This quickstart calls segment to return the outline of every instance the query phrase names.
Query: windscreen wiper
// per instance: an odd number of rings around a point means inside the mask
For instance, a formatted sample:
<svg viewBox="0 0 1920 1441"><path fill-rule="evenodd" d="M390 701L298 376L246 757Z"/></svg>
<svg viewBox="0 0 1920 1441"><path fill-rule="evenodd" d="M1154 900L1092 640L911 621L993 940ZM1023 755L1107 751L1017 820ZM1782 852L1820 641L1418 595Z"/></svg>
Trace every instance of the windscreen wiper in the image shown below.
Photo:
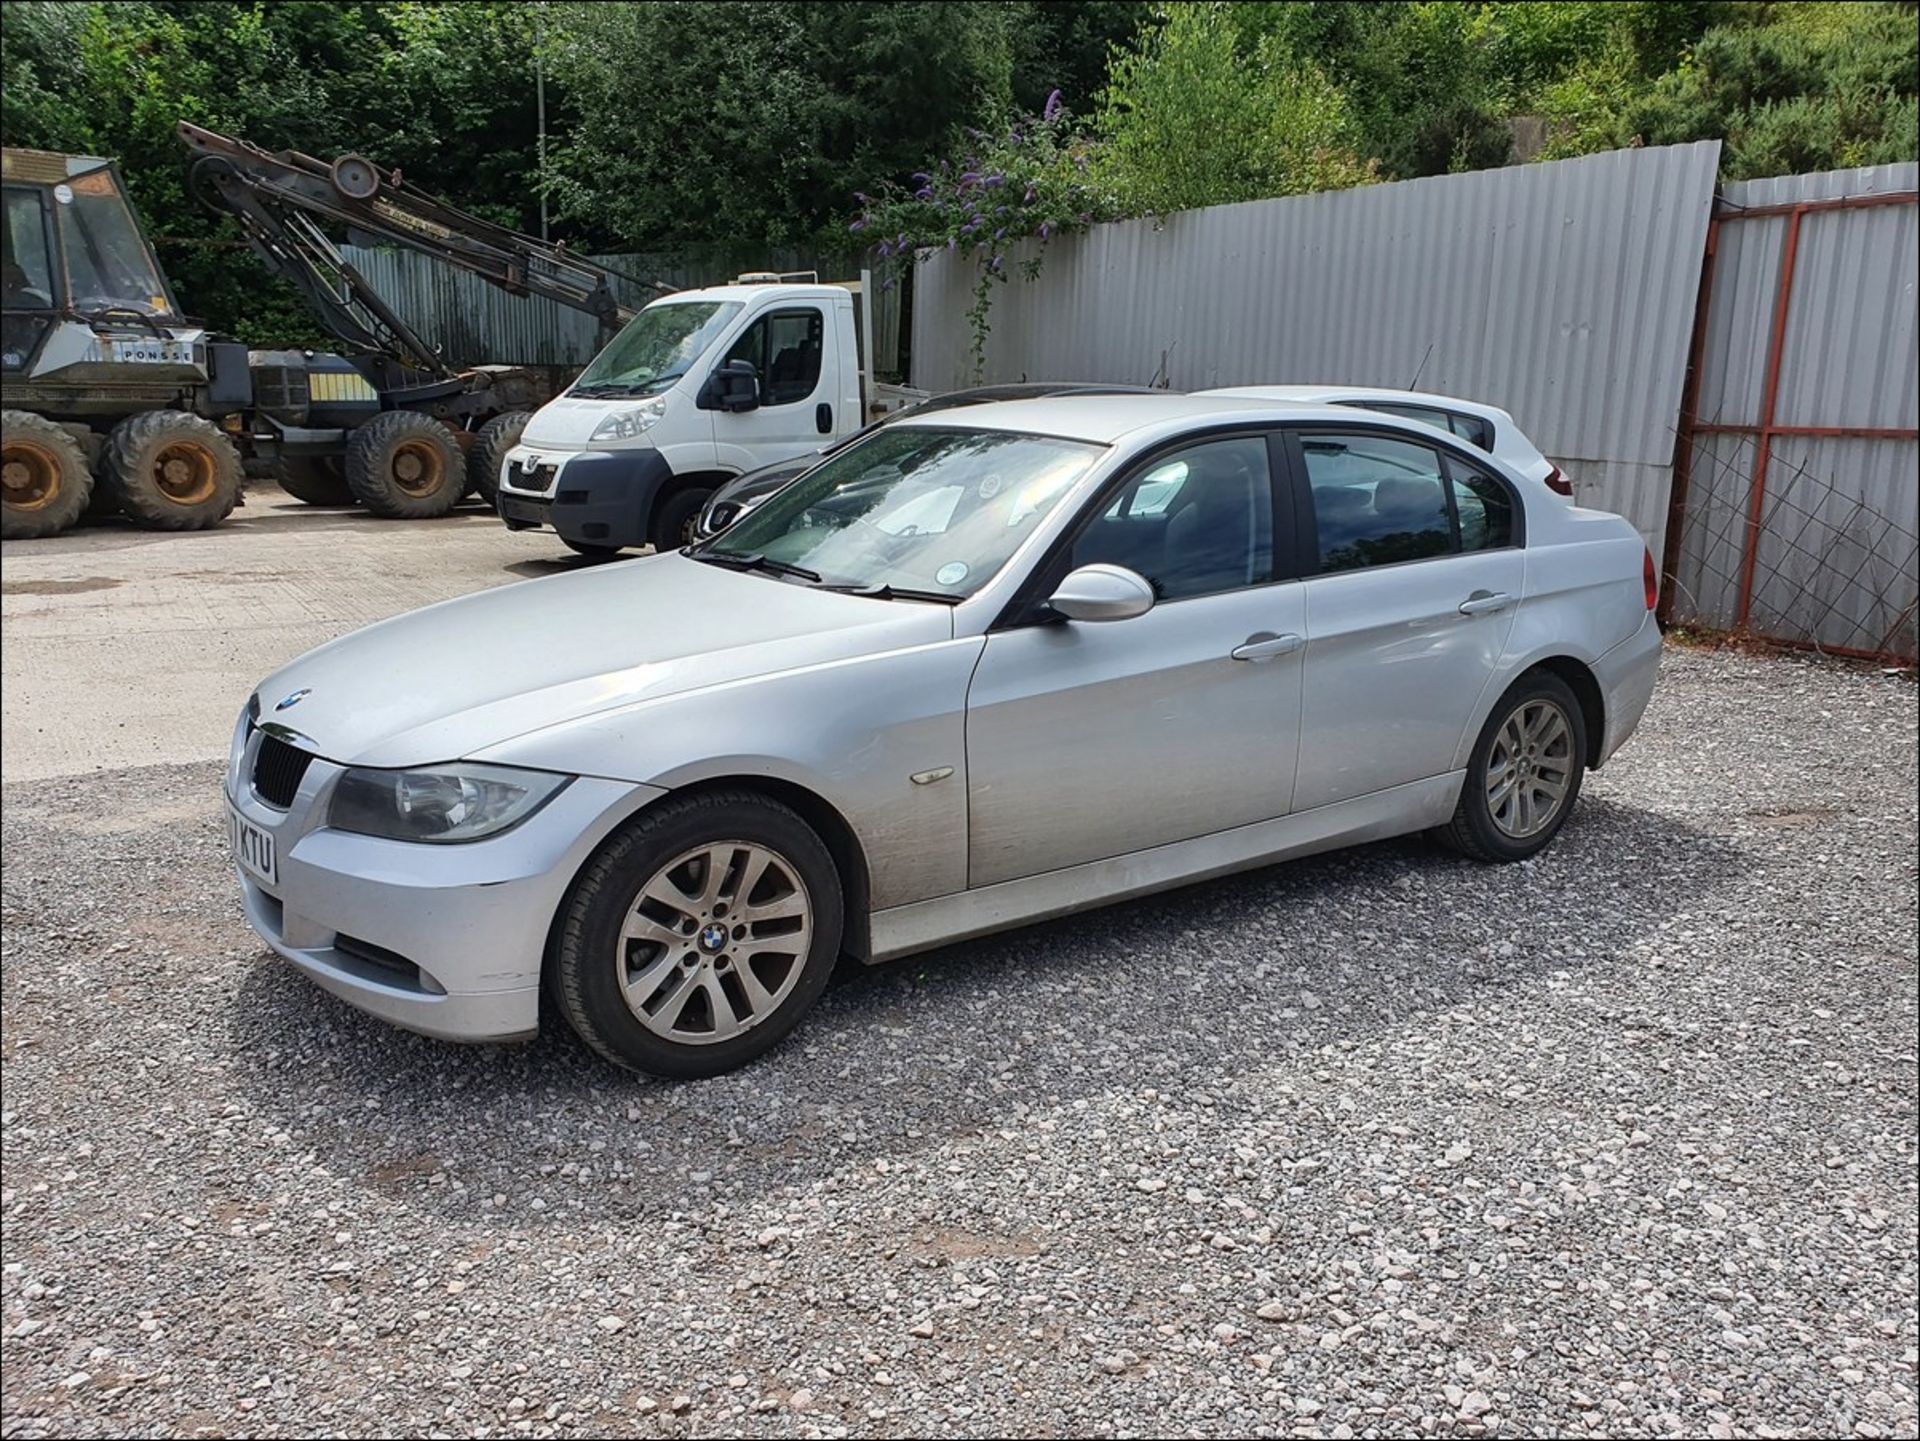
<svg viewBox="0 0 1920 1441"><path fill-rule="evenodd" d="M774 574L792 577L816 584L823 580L819 573L801 566L769 558L759 553L743 554L725 551L707 550L694 553L692 558L741 571L759 570Z"/></svg>
<svg viewBox="0 0 1920 1441"><path fill-rule="evenodd" d="M899 599L924 601L952 606L959 604L964 597L942 592L895 586L888 582L875 585L824 585L822 589L868 598L887 600Z"/></svg>

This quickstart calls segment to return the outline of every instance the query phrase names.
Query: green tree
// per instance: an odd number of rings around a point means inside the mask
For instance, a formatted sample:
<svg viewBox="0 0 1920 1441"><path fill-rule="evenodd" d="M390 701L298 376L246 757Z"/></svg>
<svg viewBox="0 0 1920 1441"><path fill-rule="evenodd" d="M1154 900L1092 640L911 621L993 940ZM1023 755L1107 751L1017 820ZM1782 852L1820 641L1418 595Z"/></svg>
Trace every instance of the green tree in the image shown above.
<svg viewBox="0 0 1920 1441"><path fill-rule="evenodd" d="M1346 99L1318 67L1293 55L1278 34L1261 35L1250 43L1228 6L1214 3L1182 3L1161 7L1161 24L1144 34L1137 49L1115 53L1095 121L1101 144L1095 163L1098 173L1129 213L1163 213L1192 207L1357 185L1375 178L1354 147L1355 131Z"/></svg>
<svg viewBox="0 0 1920 1441"><path fill-rule="evenodd" d="M574 98L579 122L558 156L561 199L566 215L595 225L607 240L635 249L677 245L802 246L842 233L839 221L856 187L886 176L903 177L967 125L994 125L1011 103L1013 54L1010 25L1023 11L1004 5L916 3L788 4L747 0L733 4L562 5L548 44L553 65Z"/></svg>

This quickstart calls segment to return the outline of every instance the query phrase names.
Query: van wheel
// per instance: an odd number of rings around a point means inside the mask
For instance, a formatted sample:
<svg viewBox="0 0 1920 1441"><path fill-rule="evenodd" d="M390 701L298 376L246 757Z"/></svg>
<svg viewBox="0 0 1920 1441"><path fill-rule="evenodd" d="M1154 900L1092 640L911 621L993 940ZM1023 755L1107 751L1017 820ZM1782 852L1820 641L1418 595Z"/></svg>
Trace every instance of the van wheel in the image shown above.
<svg viewBox="0 0 1920 1441"><path fill-rule="evenodd" d="M1527 859L1545 849L1565 822L1578 797L1584 773L1587 742L1583 712L1569 685L1544 669L1523 675L1496 703L1470 757L1462 792L1452 821L1430 834L1450 847L1482 862L1513 862Z"/></svg>
<svg viewBox="0 0 1920 1441"><path fill-rule="evenodd" d="M128 416L108 434L101 471L125 514L138 525L151 529L188 530L210 528L224 519L240 501L242 477L241 459L228 437L211 422L185 412L160 410Z"/></svg>
<svg viewBox="0 0 1920 1441"><path fill-rule="evenodd" d="M476 494L491 508L495 507L500 475L507 453L518 444L532 413L510 412L492 418L480 427L467 454L468 486L470 492Z"/></svg>
<svg viewBox="0 0 1920 1441"><path fill-rule="evenodd" d="M554 999L584 1043L614 1064L665 1077L689 1079L716 1075L752 1061L779 1042L819 997L838 957L843 925L843 893L831 856L817 834L790 808L752 792L728 790L665 800L645 811L604 845L577 880L565 908L549 981Z"/></svg>
<svg viewBox="0 0 1920 1441"><path fill-rule="evenodd" d="M50 536L73 526L87 510L94 483L82 445L68 430L36 414L8 409L0 414L0 537L9 540Z"/></svg>
<svg viewBox="0 0 1920 1441"><path fill-rule="evenodd" d="M662 552L690 544L697 539L697 523L700 514L714 493L714 487L682 489L669 495L657 504L647 538L656 551Z"/></svg>
<svg viewBox="0 0 1920 1441"><path fill-rule="evenodd" d="M374 514L393 519L423 519L444 516L458 503L466 489L465 461L451 431L438 421L417 411L395 410L375 416L350 434L346 460L346 477L355 496Z"/></svg>

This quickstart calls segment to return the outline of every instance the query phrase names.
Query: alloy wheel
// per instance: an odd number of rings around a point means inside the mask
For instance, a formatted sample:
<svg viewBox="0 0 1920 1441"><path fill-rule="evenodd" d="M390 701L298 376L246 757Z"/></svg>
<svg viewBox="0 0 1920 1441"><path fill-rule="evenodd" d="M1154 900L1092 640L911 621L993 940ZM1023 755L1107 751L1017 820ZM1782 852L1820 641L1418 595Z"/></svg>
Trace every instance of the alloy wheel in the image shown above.
<svg viewBox="0 0 1920 1441"><path fill-rule="evenodd" d="M654 1034L676 1043L702 1045L726 1041L769 1019L800 979L813 937L813 903L797 867L771 847L746 841L719 841L684 852L656 870L636 896L618 936L615 963L623 994L634 1015Z"/></svg>
<svg viewBox="0 0 1920 1441"><path fill-rule="evenodd" d="M1496 827L1510 838L1523 839L1539 834L1553 823L1564 806L1573 775L1572 728L1562 707L1550 699L1536 698L1523 702L1507 718L1498 731L1487 760L1486 793L1488 811Z"/></svg>

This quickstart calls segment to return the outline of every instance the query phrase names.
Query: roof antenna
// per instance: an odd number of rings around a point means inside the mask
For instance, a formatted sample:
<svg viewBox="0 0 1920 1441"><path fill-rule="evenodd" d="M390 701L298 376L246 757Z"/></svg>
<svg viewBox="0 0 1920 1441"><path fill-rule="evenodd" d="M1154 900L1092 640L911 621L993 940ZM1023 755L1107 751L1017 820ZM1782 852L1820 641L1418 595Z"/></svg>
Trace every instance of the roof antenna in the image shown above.
<svg viewBox="0 0 1920 1441"><path fill-rule="evenodd" d="M1424 367L1431 355L1434 343L1430 341L1429 345L1412 379L1404 389L1411 391L1416 388L1419 380L1424 371Z"/></svg>
<svg viewBox="0 0 1920 1441"><path fill-rule="evenodd" d="M1168 371L1169 359L1174 346L1170 345L1162 351L1159 366L1148 383L1148 389L1166 389L1170 387L1170 375Z"/></svg>

